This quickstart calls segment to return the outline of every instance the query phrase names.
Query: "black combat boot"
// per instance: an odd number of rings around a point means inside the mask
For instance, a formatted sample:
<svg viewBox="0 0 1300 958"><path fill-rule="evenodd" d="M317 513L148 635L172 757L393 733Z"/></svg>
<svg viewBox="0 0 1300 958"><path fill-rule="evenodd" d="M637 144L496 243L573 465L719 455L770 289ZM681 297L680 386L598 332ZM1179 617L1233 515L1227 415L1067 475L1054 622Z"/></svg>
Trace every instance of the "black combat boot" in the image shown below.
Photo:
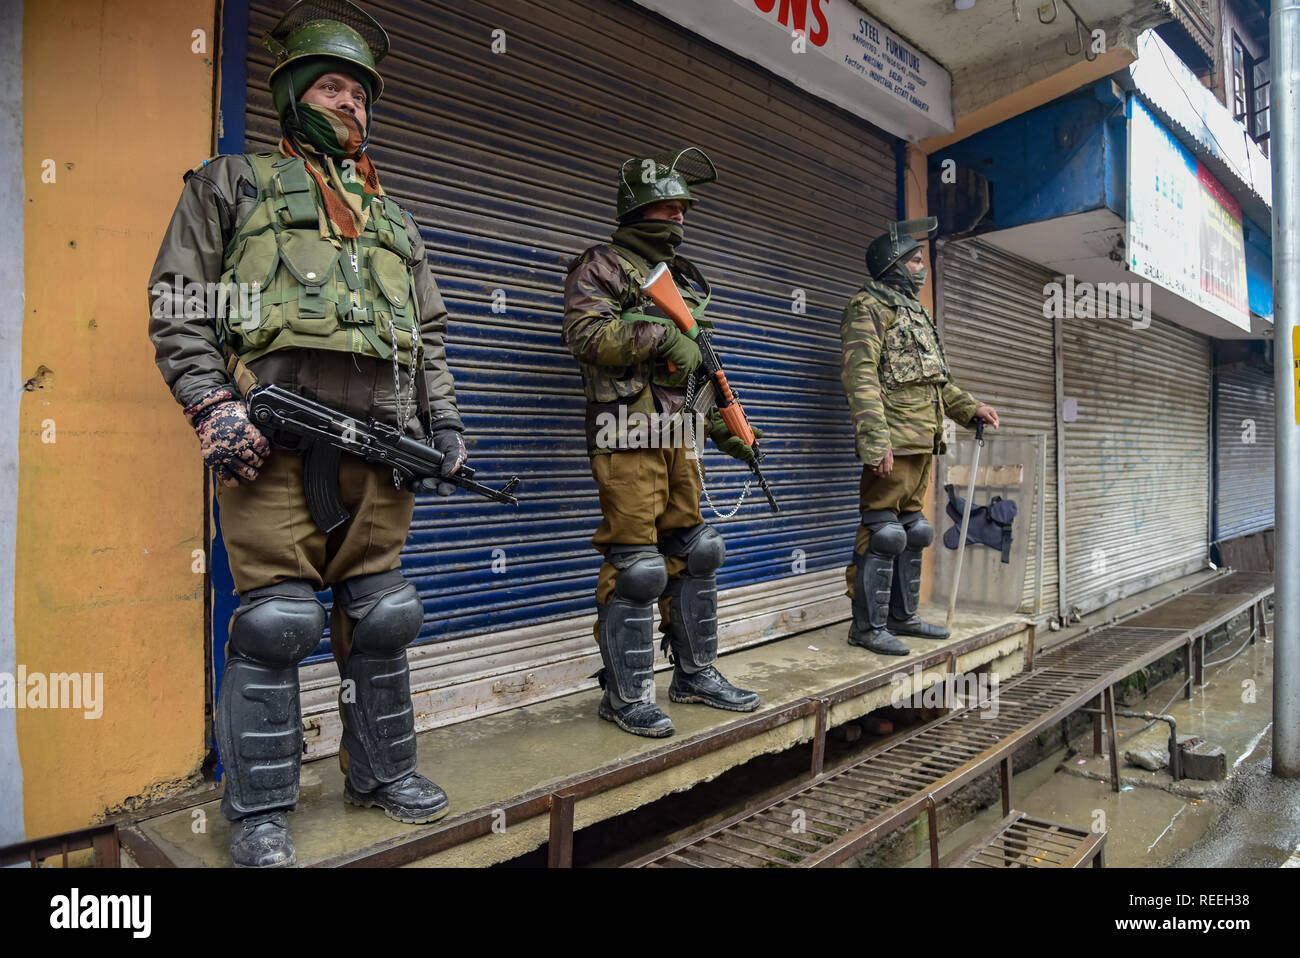
<svg viewBox="0 0 1300 958"><path fill-rule="evenodd" d="M282 811L271 811L252 815L232 821L229 842L229 852L232 862L238 867L290 867L296 865L296 851L288 828L286 812Z"/></svg>
<svg viewBox="0 0 1300 958"><path fill-rule="evenodd" d="M855 621L850 624L847 641L851 645L857 646L879 654L904 656L910 654L910 648L885 629L860 629Z"/></svg>
<svg viewBox="0 0 1300 958"><path fill-rule="evenodd" d="M686 571L668 584L666 595L669 600L669 620L664 641L665 650L670 647L675 669L669 692L670 701L683 704L696 703L728 711L751 712L760 705L758 693L734 687L716 668L717 652L717 589L715 572L725 553L720 535L704 524L687 531L694 536L689 547Z"/></svg>
<svg viewBox="0 0 1300 958"><path fill-rule="evenodd" d="M229 851L233 864L242 867L282 867L296 864L295 848L288 830L286 812L295 807L299 796L299 773L303 744L299 697L298 664L317 644L325 626L325 610L315 598L312 584L302 581L286 581L270 587L245 592L231 620L227 657L215 715L215 734L225 771L221 813L231 824Z"/></svg>
<svg viewBox="0 0 1300 958"><path fill-rule="evenodd" d="M654 617L653 600L659 596L668 581L664 560L653 545L613 544L607 551L605 560L619 570L613 593L607 602L598 603L597 639L604 667L597 675L605 692L598 708L599 717L634 735L657 738L672 735L674 728L671 719L655 705L653 623Z"/></svg>
<svg viewBox="0 0 1300 958"><path fill-rule="evenodd" d="M852 604L853 620L849 630L848 643L882 655L907 655L911 650L886 628L887 613L894 572L894 558L905 543L905 532L899 524L891 522L877 523L873 530L866 554L855 555L854 561L856 566Z"/></svg>
<svg viewBox="0 0 1300 958"><path fill-rule="evenodd" d="M398 780L390 783L382 783L370 791L361 791L354 785L352 774L346 779L344 792L345 802L361 807L380 807L391 819L410 824L421 824L435 821L445 816L449 810L449 800L442 788L418 773L413 772Z"/></svg>
<svg viewBox="0 0 1300 958"><path fill-rule="evenodd" d="M752 691L740 689L734 686L711 664L693 673L688 673L682 668L680 655L675 649L674 654L678 660L669 691L669 697L672 702L685 704L694 703L703 704L719 709L741 712L755 711L760 703L758 694Z"/></svg>
<svg viewBox="0 0 1300 958"><path fill-rule="evenodd" d="M607 688L598 707L598 714L601 719L615 723L620 728L632 734L648 737L667 737L675 731L674 726L670 718L653 702L631 702L618 709L612 704L610 692Z"/></svg>
<svg viewBox="0 0 1300 958"><path fill-rule="evenodd" d="M920 511L901 514L900 521L906 531L906 549L896 557L889 606L887 627L890 632L936 640L948 638L950 634L948 629L923 621L917 613L921 580L923 550L933 541L934 533L933 528Z"/></svg>
<svg viewBox="0 0 1300 958"><path fill-rule="evenodd" d="M449 812L449 800L443 789L417 772L417 744L406 647L419 632L424 609L416 588L395 570L349 578L334 586L335 600L345 614L356 620L352 635L352 650L342 670L343 688L351 687L352 695L339 694L343 731L339 758L345 774L344 802L361 807L379 807L390 819L414 825L437 821Z"/></svg>

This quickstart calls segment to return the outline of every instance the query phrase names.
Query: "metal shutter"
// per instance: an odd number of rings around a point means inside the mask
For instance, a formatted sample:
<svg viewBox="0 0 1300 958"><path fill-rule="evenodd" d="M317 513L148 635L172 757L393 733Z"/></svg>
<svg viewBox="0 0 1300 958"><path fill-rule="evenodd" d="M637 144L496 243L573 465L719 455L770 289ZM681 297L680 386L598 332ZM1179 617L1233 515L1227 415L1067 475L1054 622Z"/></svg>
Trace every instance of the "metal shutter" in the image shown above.
<svg viewBox="0 0 1300 958"><path fill-rule="evenodd" d="M1077 420L1065 423L1067 604L1085 613L1130 594L1205 566L1208 548L1210 351L1207 338L1154 318L1148 328L1135 330L1128 319L1064 319L1064 395L1077 400Z"/></svg>
<svg viewBox="0 0 1300 958"><path fill-rule="evenodd" d="M770 475L784 512L771 519L760 497L722 527L729 549L719 580L729 615L771 613L751 629L723 625L731 646L818 625L810 609L843 600L839 569L851 552L859 471L839 371L838 314L862 281L864 244L897 214L895 139L626 1L574 0L557 4L466 1L453 5L390 0L367 5L393 39L371 149L383 184L419 221L436 278L452 314L447 346L475 467L491 481L516 472L526 477L518 510L458 497L419 502L402 566L424 596L426 621L412 657L420 728L524 703L589 684L594 582L600 559L588 543L600 519L583 438L583 400L576 365L560 341L563 272L570 258L612 232L615 164L627 156L677 143L702 145L719 167L721 182L701 187L683 249L713 281L717 347L753 420L764 428ZM278 5L256 3L249 23L247 149L271 149L280 136L265 83L272 61L259 40L278 15ZM304 679L304 714L330 714L336 678L328 664ZM733 501L744 470L711 452L705 464L721 501ZM494 289L506 291L508 312L491 312ZM492 31L505 30L506 53L491 53ZM791 310L797 289L806 295L806 313ZM494 549L506 570L493 574Z"/></svg>
<svg viewBox="0 0 1300 958"><path fill-rule="evenodd" d="M1054 279L1052 272L974 239L943 244L939 250L939 314L945 353L956 383L980 400L996 407L1003 424L998 434L1027 433L1046 436L1046 471L1042 472L1044 525L1041 590L1043 611L1054 611L1058 605L1056 423L1053 320L1043 317L1044 285ZM1032 549L1026 572L1022 609L1034 613L1036 561L1040 517L1036 510L1027 535Z"/></svg>
<svg viewBox="0 0 1300 958"><path fill-rule="evenodd" d="M1263 368L1243 366L1215 374L1216 451L1217 479L1215 491L1216 520L1215 541L1221 541L1271 528L1274 524L1275 423L1274 414L1274 383L1272 375ZM1248 425L1245 420L1254 420L1253 442L1244 441Z"/></svg>

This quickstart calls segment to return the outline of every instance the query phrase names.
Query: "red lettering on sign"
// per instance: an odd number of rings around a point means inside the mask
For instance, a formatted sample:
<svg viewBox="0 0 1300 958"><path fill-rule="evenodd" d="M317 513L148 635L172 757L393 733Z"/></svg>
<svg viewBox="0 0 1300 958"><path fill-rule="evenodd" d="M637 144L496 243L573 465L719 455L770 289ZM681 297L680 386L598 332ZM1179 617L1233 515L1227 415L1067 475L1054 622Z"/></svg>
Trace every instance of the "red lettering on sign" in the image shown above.
<svg viewBox="0 0 1300 958"><path fill-rule="evenodd" d="M828 0L812 0L812 7L813 15L819 27L809 35L809 40L816 46L820 47L825 45L829 38L829 27L826 15L822 8Z"/></svg>
<svg viewBox="0 0 1300 958"><path fill-rule="evenodd" d="M825 45L829 38L829 24L823 7L829 0L811 0L811 9L816 25L812 33L808 32L807 27L810 0L781 0L777 16L778 22L784 26L802 32L813 45L820 47ZM769 14L777 9L777 0L754 0L755 7L762 13Z"/></svg>

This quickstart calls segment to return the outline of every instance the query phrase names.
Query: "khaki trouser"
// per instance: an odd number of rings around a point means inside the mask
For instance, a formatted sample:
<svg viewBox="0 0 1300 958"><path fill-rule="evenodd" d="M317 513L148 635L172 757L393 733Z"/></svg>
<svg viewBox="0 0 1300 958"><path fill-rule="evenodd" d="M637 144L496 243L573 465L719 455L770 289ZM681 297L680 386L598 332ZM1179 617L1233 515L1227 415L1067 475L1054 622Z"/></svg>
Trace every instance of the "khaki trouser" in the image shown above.
<svg viewBox="0 0 1300 958"><path fill-rule="evenodd" d="M933 467L933 455L929 453L895 456L893 469L888 476L880 477L864 466L860 482L860 512L886 510L899 514L922 510L925 503ZM854 554L860 556L866 553L871 535L871 531L859 523L855 539ZM845 572L848 596L853 599L856 565L849 564Z"/></svg>
<svg viewBox="0 0 1300 958"><path fill-rule="evenodd" d="M317 528L308 511L302 484L303 455L274 447L255 483L241 482L235 489L216 484L222 534L238 593L292 579L308 580L317 591L355 576L398 569L413 513L414 493L393 487L391 468L371 464L349 454L341 457L339 471L340 499L352 518L327 535ZM341 673L351 650L351 636L355 622L335 604L330 616L331 648Z"/></svg>
<svg viewBox="0 0 1300 958"><path fill-rule="evenodd" d="M703 520L699 505L702 490L693 450L681 448L649 448L596 455L591 458L592 473L597 483L603 520L592 540L592 545L603 554L611 544L657 545L661 535L700 524ZM607 602L613 592L618 572L612 564L604 562L599 573L596 597L599 603ZM669 579L680 577L686 562L682 557L665 556ZM663 623L669 621L669 603L666 598L659 601Z"/></svg>

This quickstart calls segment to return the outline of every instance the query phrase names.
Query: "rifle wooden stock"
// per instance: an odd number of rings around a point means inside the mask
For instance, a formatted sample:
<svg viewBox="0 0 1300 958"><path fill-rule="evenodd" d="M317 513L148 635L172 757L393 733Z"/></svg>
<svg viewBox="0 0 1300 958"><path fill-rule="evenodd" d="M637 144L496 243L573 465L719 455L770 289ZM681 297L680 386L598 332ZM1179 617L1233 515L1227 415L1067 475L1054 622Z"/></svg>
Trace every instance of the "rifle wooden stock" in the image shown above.
<svg viewBox="0 0 1300 958"><path fill-rule="evenodd" d="M646 295L671 319L681 332L693 339L698 339L699 329L672 276L666 263L660 263L641 287L642 293Z"/></svg>
<svg viewBox="0 0 1300 958"><path fill-rule="evenodd" d="M731 434L751 447L755 446L756 438L741 405L733 393L708 336L695 321L665 263L660 263L640 288L674 323L680 331L695 340L700 347L706 374L714 380L717 387L717 408Z"/></svg>

